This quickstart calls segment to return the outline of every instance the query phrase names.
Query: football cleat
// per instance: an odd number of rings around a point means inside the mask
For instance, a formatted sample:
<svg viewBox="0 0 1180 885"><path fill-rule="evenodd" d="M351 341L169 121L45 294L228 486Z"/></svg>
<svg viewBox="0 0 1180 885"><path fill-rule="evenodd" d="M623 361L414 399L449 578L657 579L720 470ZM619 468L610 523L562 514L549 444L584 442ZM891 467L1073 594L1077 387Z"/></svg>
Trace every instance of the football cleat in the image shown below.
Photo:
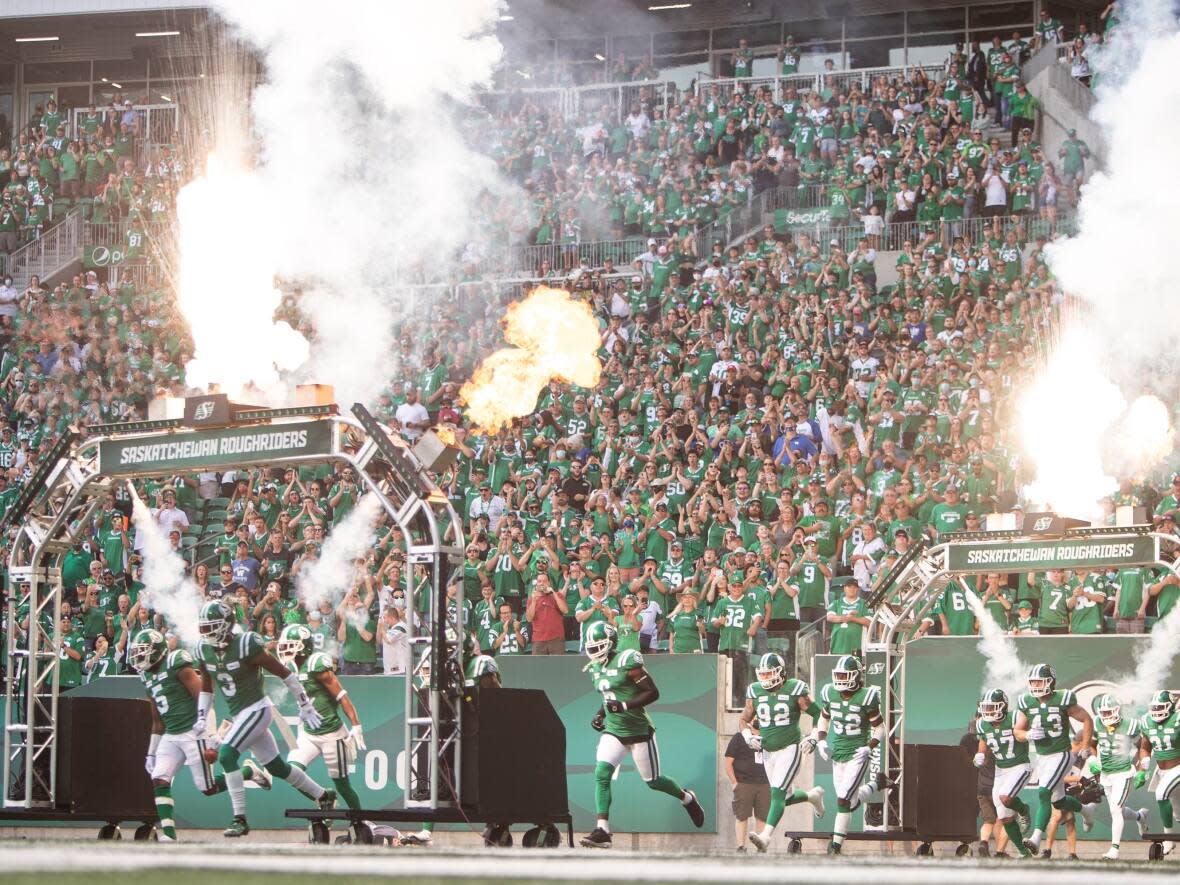
<svg viewBox="0 0 1180 885"><path fill-rule="evenodd" d="M1029 690L1034 697L1043 698L1051 694L1055 690L1056 675L1052 666L1046 663L1039 663L1030 668L1027 679Z"/></svg>
<svg viewBox="0 0 1180 885"><path fill-rule="evenodd" d="M426 830L422 830L416 833L407 833L402 835L400 841L402 845L430 846L432 843L432 834Z"/></svg>
<svg viewBox="0 0 1180 885"><path fill-rule="evenodd" d="M766 853L769 843L769 839L764 838L759 832L752 832L749 837L750 841L757 849L759 853ZM744 847L739 846L738 851L744 851Z"/></svg>
<svg viewBox="0 0 1180 885"><path fill-rule="evenodd" d="M1146 808L1140 808L1137 812L1137 825L1140 836L1140 838L1144 838L1148 831L1148 816Z"/></svg>
<svg viewBox="0 0 1180 885"><path fill-rule="evenodd" d="M1118 846L1112 846L1102 855L1102 859L1111 860L1118 860L1120 852Z"/></svg>
<svg viewBox="0 0 1180 885"><path fill-rule="evenodd" d="M842 855L842 845L833 842L828 845L827 854L833 856Z"/></svg>
<svg viewBox="0 0 1180 885"><path fill-rule="evenodd" d="M246 817L242 816L234 816L230 826L223 831L223 836L229 838L237 838L242 837L248 834L250 830Z"/></svg>
<svg viewBox="0 0 1180 885"><path fill-rule="evenodd" d="M272 776L264 769L247 760L242 765L241 769L244 780L252 782L261 789L269 791L272 787Z"/></svg>
<svg viewBox="0 0 1180 885"><path fill-rule="evenodd" d="M1161 843L1161 847L1163 856L1171 855L1175 847L1175 842L1171 840L1166 840Z"/></svg>
<svg viewBox="0 0 1180 885"><path fill-rule="evenodd" d="M807 792L807 801L812 805L816 819L822 818L825 812L824 798L825 792L823 786L816 786Z"/></svg>
<svg viewBox="0 0 1180 885"><path fill-rule="evenodd" d="M704 811L695 794L692 790L684 790L688 801L682 803L695 827L699 828L703 827L705 820Z"/></svg>
<svg viewBox="0 0 1180 885"><path fill-rule="evenodd" d="M601 828L595 828L591 833L579 840L582 847L595 848L610 848L612 844L612 837L610 833Z"/></svg>
<svg viewBox="0 0 1180 885"><path fill-rule="evenodd" d="M335 807L337 799L337 792L333 789L325 789L324 792L317 801L319 806L323 810L329 810Z"/></svg>

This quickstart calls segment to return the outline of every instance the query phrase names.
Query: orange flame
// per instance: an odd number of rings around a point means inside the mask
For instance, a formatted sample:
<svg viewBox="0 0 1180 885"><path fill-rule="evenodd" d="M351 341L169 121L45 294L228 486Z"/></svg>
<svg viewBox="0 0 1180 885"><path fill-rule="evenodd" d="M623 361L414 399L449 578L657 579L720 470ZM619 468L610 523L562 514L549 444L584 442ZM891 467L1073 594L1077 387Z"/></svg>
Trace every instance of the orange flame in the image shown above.
<svg viewBox="0 0 1180 885"><path fill-rule="evenodd" d="M442 425L432 428L435 434L445 445L454 445L456 441L456 437L452 428Z"/></svg>
<svg viewBox="0 0 1180 885"><path fill-rule="evenodd" d="M527 416L536 409L538 395L553 378L591 389L597 385L602 369L596 352L601 345L599 326L588 304L574 300L566 291L541 286L534 289L525 299L510 306L503 320L505 338L510 347L502 348L486 358L460 392L460 398L467 407L467 415L478 428L493 434L516 418Z"/></svg>

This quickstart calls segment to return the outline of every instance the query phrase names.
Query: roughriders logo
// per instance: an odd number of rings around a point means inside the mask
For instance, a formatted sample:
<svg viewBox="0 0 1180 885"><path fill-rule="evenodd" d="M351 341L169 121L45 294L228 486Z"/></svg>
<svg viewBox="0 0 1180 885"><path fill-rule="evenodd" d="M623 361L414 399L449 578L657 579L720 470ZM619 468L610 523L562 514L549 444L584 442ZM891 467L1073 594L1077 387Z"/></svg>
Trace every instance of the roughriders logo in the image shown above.
<svg viewBox="0 0 1180 885"><path fill-rule="evenodd" d="M1034 524L1032 531L1037 532L1047 531L1053 523L1053 517L1049 516L1043 516L1038 518Z"/></svg>
<svg viewBox="0 0 1180 885"><path fill-rule="evenodd" d="M198 404L194 411L192 420L197 421L203 421L208 419L214 414L215 403L211 399Z"/></svg>

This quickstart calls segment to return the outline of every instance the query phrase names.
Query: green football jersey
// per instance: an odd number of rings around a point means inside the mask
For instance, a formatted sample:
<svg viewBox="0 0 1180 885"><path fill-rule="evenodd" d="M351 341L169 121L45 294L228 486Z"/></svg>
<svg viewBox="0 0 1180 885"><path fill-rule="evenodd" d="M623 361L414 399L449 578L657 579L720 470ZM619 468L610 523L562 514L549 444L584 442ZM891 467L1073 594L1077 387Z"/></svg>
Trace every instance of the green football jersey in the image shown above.
<svg viewBox="0 0 1180 885"><path fill-rule="evenodd" d="M329 656L320 652L314 652L298 667L297 675L305 691L323 720L318 728L310 728L305 724L301 726L307 734L318 735L329 734L339 729L343 723L339 713L339 703L317 679L316 674L335 671L335 664Z"/></svg>
<svg viewBox="0 0 1180 885"><path fill-rule="evenodd" d="M1097 743L1099 760L1104 774L1116 773L1129 771L1133 766L1139 744L1140 724L1136 719L1124 718L1113 729L1105 726L1099 721L1095 723L1095 735Z"/></svg>
<svg viewBox="0 0 1180 885"><path fill-rule="evenodd" d="M470 687L476 686L482 676L491 673L499 673L498 665L492 656L479 654L469 658L465 665L465 686Z"/></svg>
<svg viewBox="0 0 1180 885"><path fill-rule="evenodd" d="M830 721L830 732L829 743L833 760L840 762L851 761L858 749L867 745L871 737L871 719L880 718L880 689L875 686L863 686L846 699L830 682L822 688L819 700Z"/></svg>
<svg viewBox="0 0 1180 885"><path fill-rule="evenodd" d="M1068 751L1071 747L1070 720L1068 710L1077 703L1075 694L1069 690L1056 690L1044 698L1037 698L1029 692L1023 693L1018 700L1017 708L1027 716L1030 728L1044 728L1047 736L1043 739L1032 742L1037 754L1041 756Z"/></svg>
<svg viewBox="0 0 1180 885"><path fill-rule="evenodd" d="M197 720L197 708L196 701L180 681L179 674L185 667L194 667L194 658L184 649L176 649L167 654L159 667L153 672L140 673L140 677L163 722L166 734L181 734L191 730Z"/></svg>
<svg viewBox="0 0 1180 885"><path fill-rule="evenodd" d="M615 653L605 664L591 662L588 669L595 689L601 694L604 702L612 699L627 702L633 700L639 692L638 686L628 678L629 671L643 666L643 658L639 652L629 649ZM645 709L605 713L605 732L622 739L645 738L654 732L654 726Z"/></svg>
<svg viewBox="0 0 1180 885"><path fill-rule="evenodd" d="M248 631L230 636L229 644L222 652L203 641L198 644L197 653L202 669L210 674L225 699L231 716L235 716L248 707L262 700L264 694L262 669L249 660L265 650L265 642L259 634Z"/></svg>
<svg viewBox="0 0 1180 885"><path fill-rule="evenodd" d="M801 735L799 720L801 715L800 700L808 696L809 688L806 682L790 677L777 689L769 691L756 681L749 684L747 691L747 699L753 702L753 709L760 733L764 750L779 750L799 742Z"/></svg>
<svg viewBox="0 0 1180 885"><path fill-rule="evenodd" d="M1000 722L988 722L981 718L976 721L976 734L987 746L999 768L1007 768L1029 763L1028 743L1016 740L1013 730L1014 718L1009 711Z"/></svg>
<svg viewBox="0 0 1180 885"><path fill-rule="evenodd" d="M1157 722L1146 714L1140 721L1140 728L1142 735L1146 737L1151 745L1151 755L1157 762L1161 760L1170 760L1180 758L1180 713L1175 712L1164 722Z"/></svg>

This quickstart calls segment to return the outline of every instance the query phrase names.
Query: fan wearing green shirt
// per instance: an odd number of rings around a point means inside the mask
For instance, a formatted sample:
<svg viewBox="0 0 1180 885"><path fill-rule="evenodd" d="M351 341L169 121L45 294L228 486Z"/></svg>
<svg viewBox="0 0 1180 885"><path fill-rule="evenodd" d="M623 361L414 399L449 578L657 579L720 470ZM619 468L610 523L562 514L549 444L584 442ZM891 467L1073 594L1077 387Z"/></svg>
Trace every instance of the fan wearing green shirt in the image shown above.
<svg viewBox="0 0 1180 885"><path fill-rule="evenodd" d="M1107 597L1107 582L1103 573L1090 571L1085 569L1077 569L1075 573L1076 583L1070 596L1066 600L1066 606L1069 611L1069 630L1071 634L1091 635L1103 633L1103 611Z"/></svg>
<svg viewBox="0 0 1180 885"><path fill-rule="evenodd" d="M1046 575L1035 583L1039 595L1040 603L1038 610L1038 618L1041 634L1050 635L1069 634L1069 629L1067 600L1073 596L1073 587L1065 580L1064 571L1057 569L1046 571Z"/></svg>
<svg viewBox="0 0 1180 885"><path fill-rule="evenodd" d="M868 609L860 594L859 586L854 578L846 577L836 581L843 581L841 597L833 601L826 618L829 626L830 644L829 653L839 655L852 654L857 655L861 653L863 636L863 629L869 625Z"/></svg>
<svg viewBox="0 0 1180 885"><path fill-rule="evenodd" d="M1166 577L1148 587L1148 597L1156 599L1156 617L1161 620L1168 616L1175 607L1180 596L1180 577L1173 573L1169 573Z"/></svg>

